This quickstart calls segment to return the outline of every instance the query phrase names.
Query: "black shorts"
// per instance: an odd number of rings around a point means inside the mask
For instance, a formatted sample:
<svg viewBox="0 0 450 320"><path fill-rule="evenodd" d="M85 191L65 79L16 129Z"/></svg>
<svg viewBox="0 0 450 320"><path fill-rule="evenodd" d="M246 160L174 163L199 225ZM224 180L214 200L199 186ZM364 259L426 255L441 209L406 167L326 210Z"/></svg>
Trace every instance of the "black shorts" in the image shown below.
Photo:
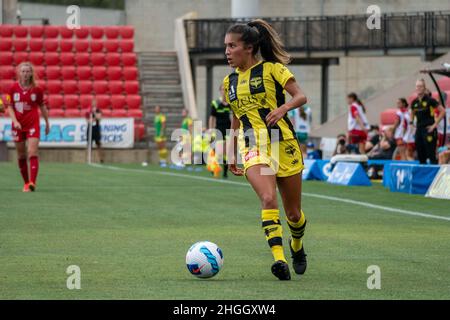
<svg viewBox="0 0 450 320"><path fill-rule="evenodd" d="M93 127L92 132L92 142L95 142L97 146L101 144L101 136L100 129L97 127ZM87 132L87 137L89 133L90 132ZM88 136L88 140L89 142L89 138Z"/></svg>
<svg viewBox="0 0 450 320"><path fill-rule="evenodd" d="M216 131L217 129L220 133L221 132L223 140L225 140L225 138L227 134L226 130L230 129L229 127L221 126L217 127L216 126Z"/></svg>

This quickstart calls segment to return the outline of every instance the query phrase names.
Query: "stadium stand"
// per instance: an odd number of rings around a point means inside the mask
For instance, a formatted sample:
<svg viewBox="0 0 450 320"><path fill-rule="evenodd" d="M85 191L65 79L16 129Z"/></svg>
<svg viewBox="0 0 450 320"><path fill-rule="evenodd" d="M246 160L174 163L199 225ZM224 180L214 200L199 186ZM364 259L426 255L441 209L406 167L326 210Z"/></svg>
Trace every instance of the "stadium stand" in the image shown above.
<svg viewBox="0 0 450 320"><path fill-rule="evenodd" d="M14 68L23 61L30 61L35 67L39 85L42 86L47 97L50 117L84 117L84 111L90 107L92 99L96 98L98 105L102 110L104 117L134 117L136 126L135 132L139 133L136 139L141 140L144 135L142 120L142 100L139 94L139 83L136 54L134 50L134 26L83 26L79 29L71 30L64 26L45 25L47 26L0 25L0 93L4 92L13 82L16 77Z"/></svg>

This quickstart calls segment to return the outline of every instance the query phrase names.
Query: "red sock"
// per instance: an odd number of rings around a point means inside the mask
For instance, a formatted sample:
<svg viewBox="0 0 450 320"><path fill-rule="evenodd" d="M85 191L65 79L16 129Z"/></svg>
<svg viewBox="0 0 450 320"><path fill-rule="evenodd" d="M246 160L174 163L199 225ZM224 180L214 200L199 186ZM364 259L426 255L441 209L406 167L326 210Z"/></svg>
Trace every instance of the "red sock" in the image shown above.
<svg viewBox="0 0 450 320"><path fill-rule="evenodd" d="M36 182L37 177L39 168L39 161L37 156L33 156L29 158L30 160L30 171L31 177L30 182L31 182L35 184Z"/></svg>
<svg viewBox="0 0 450 320"><path fill-rule="evenodd" d="M20 171L21 174L25 184L29 182L28 169L27 159L25 158L23 159L18 159L18 164Z"/></svg>

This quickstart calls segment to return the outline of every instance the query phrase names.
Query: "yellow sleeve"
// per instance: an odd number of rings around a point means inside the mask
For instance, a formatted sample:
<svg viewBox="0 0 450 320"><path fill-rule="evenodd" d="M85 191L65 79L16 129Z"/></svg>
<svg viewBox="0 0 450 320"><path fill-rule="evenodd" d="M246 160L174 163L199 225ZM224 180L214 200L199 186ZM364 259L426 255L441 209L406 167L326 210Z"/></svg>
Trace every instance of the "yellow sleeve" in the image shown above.
<svg viewBox="0 0 450 320"><path fill-rule="evenodd" d="M162 123L166 122L166 116L164 115L161 116L161 121Z"/></svg>
<svg viewBox="0 0 450 320"><path fill-rule="evenodd" d="M295 78L294 76L288 68L280 63L273 63L272 70L271 72L275 80L280 83L283 88L284 88L288 80L292 78L296 79Z"/></svg>
<svg viewBox="0 0 450 320"><path fill-rule="evenodd" d="M227 103L230 104L228 92L229 88L229 78L230 77L226 76L223 81L223 85L225 97Z"/></svg>

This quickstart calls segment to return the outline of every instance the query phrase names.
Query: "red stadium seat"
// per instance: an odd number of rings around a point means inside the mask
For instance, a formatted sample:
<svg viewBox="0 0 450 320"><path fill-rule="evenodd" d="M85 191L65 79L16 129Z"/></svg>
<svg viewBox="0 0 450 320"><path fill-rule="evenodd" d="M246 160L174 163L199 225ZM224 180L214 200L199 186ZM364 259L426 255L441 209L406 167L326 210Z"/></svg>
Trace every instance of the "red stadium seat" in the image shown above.
<svg viewBox="0 0 450 320"><path fill-rule="evenodd" d="M91 39L90 45L91 51L92 52L103 52L104 44L103 40L99 39Z"/></svg>
<svg viewBox="0 0 450 320"><path fill-rule="evenodd" d="M124 93L123 92L123 83L121 80L117 80L115 81L111 81L109 82L109 86L111 94L115 95Z"/></svg>
<svg viewBox="0 0 450 320"><path fill-rule="evenodd" d="M120 67L110 67L107 69L107 73L109 81L118 80L122 80L122 68Z"/></svg>
<svg viewBox="0 0 450 320"><path fill-rule="evenodd" d="M108 66L120 66L121 58L119 53L107 53L106 56L106 62Z"/></svg>
<svg viewBox="0 0 450 320"><path fill-rule="evenodd" d="M0 65L12 65L13 61L13 53L9 51L10 52L1 52L0 57Z"/></svg>
<svg viewBox="0 0 450 320"><path fill-rule="evenodd" d="M49 117L57 118L58 117L64 117L65 112L64 111L63 109L49 109L48 113Z"/></svg>
<svg viewBox="0 0 450 320"><path fill-rule="evenodd" d="M93 83L93 91L98 95L105 94L109 93L109 89L108 82L103 80L98 80Z"/></svg>
<svg viewBox="0 0 450 320"><path fill-rule="evenodd" d="M81 66L77 68L77 72L78 80L90 80L92 75L92 72L91 67L87 66Z"/></svg>
<svg viewBox="0 0 450 320"><path fill-rule="evenodd" d="M48 97L48 108L49 106L50 110L55 109L62 109L63 105L63 96L58 94L52 95L51 93Z"/></svg>
<svg viewBox="0 0 450 320"><path fill-rule="evenodd" d="M59 34L59 28L60 27L51 25L47 25L45 26L44 27L44 33L46 38L57 38Z"/></svg>
<svg viewBox="0 0 450 320"><path fill-rule="evenodd" d="M133 80L124 82L124 87L125 91L128 95L132 95L140 93L139 92L139 82L137 81L131 81Z"/></svg>
<svg viewBox="0 0 450 320"><path fill-rule="evenodd" d="M15 68L12 66L1 66L0 69L0 80L7 80L14 79L14 78L16 74Z"/></svg>
<svg viewBox="0 0 450 320"><path fill-rule="evenodd" d="M134 27L132 26L120 26L119 28L119 32L122 39L132 39L134 35Z"/></svg>
<svg viewBox="0 0 450 320"><path fill-rule="evenodd" d="M81 28L77 29L76 28L74 32L76 37L76 38L81 39L86 39L89 35L89 27L85 26L81 26Z"/></svg>
<svg viewBox="0 0 450 320"><path fill-rule="evenodd" d="M103 110L104 109L110 109L111 107L111 97L108 95L96 95L96 99L98 108Z"/></svg>
<svg viewBox="0 0 450 320"><path fill-rule="evenodd" d="M124 109L113 109L111 115L113 117L127 117L127 111Z"/></svg>
<svg viewBox="0 0 450 320"><path fill-rule="evenodd" d="M74 40L68 39L61 39L59 45L61 53L62 52L72 52L74 46L73 41Z"/></svg>
<svg viewBox="0 0 450 320"><path fill-rule="evenodd" d="M145 135L145 125L142 123L135 123L134 129L135 131L135 140L138 141L142 141L144 139Z"/></svg>
<svg viewBox="0 0 450 320"><path fill-rule="evenodd" d="M129 80L138 80L138 76L137 69L136 67L124 67L123 72L123 74L124 80L128 81Z"/></svg>
<svg viewBox="0 0 450 320"><path fill-rule="evenodd" d="M81 39L77 39L74 44L76 53L77 52L87 52L89 48L89 41L87 40Z"/></svg>
<svg viewBox="0 0 450 320"><path fill-rule="evenodd" d="M27 51L28 47L28 41L25 39L19 38L17 38L13 40L13 45L14 49L16 52L21 51Z"/></svg>
<svg viewBox="0 0 450 320"><path fill-rule="evenodd" d="M46 52L54 52L58 51L59 45L59 44L58 40L54 39L46 39L44 42L44 47Z"/></svg>
<svg viewBox="0 0 450 320"><path fill-rule="evenodd" d="M117 40L105 40L104 45L105 48L107 52L117 52L119 48L119 41Z"/></svg>
<svg viewBox="0 0 450 320"><path fill-rule="evenodd" d="M92 104L92 100L94 99L94 96L90 94L85 94L87 95L80 95L80 101L81 109L88 109L90 108Z"/></svg>
<svg viewBox="0 0 450 320"><path fill-rule="evenodd" d="M36 83L37 86L41 88L44 92L46 95L47 89L47 81L43 79L38 79Z"/></svg>
<svg viewBox="0 0 450 320"><path fill-rule="evenodd" d="M47 90L49 94L60 94L62 91L62 85L60 80L48 80L46 84Z"/></svg>
<svg viewBox="0 0 450 320"><path fill-rule="evenodd" d="M73 29L66 28L68 27L64 25L61 26L59 26L59 32L61 36L61 38L68 39L72 38L73 36Z"/></svg>
<svg viewBox="0 0 450 320"><path fill-rule="evenodd" d="M64 104L66 109L78 109L79 103L79 96L74 94L66 94L68 95L64 95Z"/></svg>
<svg viewBox="0 0 450 320"><path fill-rule="evenodd" d="M14 26L9 24L0 24L0 37L5 38L12 37L13 35Z"/></svg>
<svg viewBox="0 0 450 320"><path fill-rule="evenodd" d="M5 92L9 91L9 90L14 83L14 80L1 80L0 83L0 92L4 93Z"/></svg>
<svg viewBox="0 0 450 320"><path fill-rule="evenodd" d="M90 58L90 59L93 66L103 66L105 63L105 55L104 53L95 52L91 53Z"/></svg>
<svg viewBox="0 0 450 320"><path fill-rule="evenodd" d="M50 66L46 68L46 76L47 80L60 80L61 78L61 68L58 66Z"/></svg>
<svg viewBox="0 0 450 320"><path fill-rule="evenodd" d="M132 117L136 119L142 119L143 115L143 113L141 109L129 109L127 112L127 116L130 117Z"/></svg>
<svg viewBox="0 0 450 320"><path fill-rule="evenodd" d="M83 117L80 110L75 108L71 109L66 109L65 112L65 117L68 118L76 118Z"/></svg>
<svg viewBox="0 0 450 320"><path fill-rule="evenodd" d="M61 52L60 57L61 64L64 66L73 66L75 63L75 54L71 52Z"/></svg>
<svg viewBox="0 0 450 320"><path fill-rule="evenodd" d="M397 110L395 108L391 108L389 109L385 109L380 115L380 122L382 126L391 125L393 125L395 122L397 118L396 113Z"/></svg>
<svg viewBox="0 0 450 320"><path fill-rule="evenodd" d="M66 80L62 82L63 91L65 95L70 95L77 94L78 92L78 84L76 80Z"/></svg>
<svg viewBox="0 0 450 320"><path fill-rule="evenodd" d="M60 62L59 53L55 52L46 52L44 56L45 63L47 66L52 65L59 65Z"/></svg>
<svg viewBox="0 0 450 320"><path fill-rule="evenodd" d="M126 98L126 103L128 107L128 109L140 109L141 107L141 96L139 95L127 95Z"/></svg>
<svg viewBox="0 0 450 320"><path fill-rule="evenodd" d="M134 46L134 42L131 40L123 40L119 42L119 46L121 50L121 52L133 52Z"/></svg>
<svg viewBox="0 0 450 320"><path fill-rule="evenodd" d="M28 27L21 25L15 25L13 31L14 29L14 34L16 38L26 38L28 34Z"/></svg>
<svg viewBox="0 0 450 320"><path fill-rule="evenodd" d="M44 61L44 53L42 52L30 52L29 55L29 61L36 66L41 65L43 65Z"/></svg>
<svg viewBox="0 0 450 320"><path fill-rule="evenodd" d="M61 70L62 78L65 80L74 80L76 77L76 68L73 66L63 66Z"/></svg>
<svg viewBox="0 0 450 320"><path fill-rule="evenodd" d="M77 66L88 66L90 63L90 57L89 53L81 52L83 53L77 53L75 56L75 61Z"/></svg>
<svg viewBox="0 0 450 320"><path fill-rule="evenodd" d="M90 29L90 34L92 39L99 39L103 37L104 31L103 27L97 26L91 26Z"/></svg>
<svg viewBox="0 0 450 320"><path fill-rule="evenodd" d="M450 78L448 77L443 77L438 80L437 79L438 86L439 84L440 89L445 91L450 90Z"/></svg>
<svg viewBox="0 0 450 320"><path fill-rule="evenodd" d="M117 26L106 26L105 29L105 34L108 40L109 39L117 39L119 35L119 27Z"/></svg>
<svg viewBox="0 0 450 320"><path fill-rule="evenodd" d="M39 66L34 66L34 68L36 75L38 79L44 79L46 75L46 70L45 66L41 66L43 65Z"/></svg>
<svg viewBox="0 0 450 320"><path fill-rule="evenodd" d="M11 51L13 46L12 47L13 42L12 38L2 38L0 42L0 51ZM2 54L1 52L0 54Z"/></svg>
<svg viewBox="0 0 450 320"><path fill-rule="evenodd" d="M121 58L123 66L136 66L137 59L135 53L122 53Z"/></svg>
<svg viewBox="0 0 450 320"><path fill-rule="evenodd" d="M91 94L93 90L93 85L91 81L89 80L83 80L78 82L78 90L80 93L81 94Z"/></svg>
<svg viewBox="0 0 450 320"><path fill-rule="evenodd" d="M107 71L106 67L102 66L95 66L92 71L94 80L105 80L107 77Z"/></svg>
<svg viewBox="0 0 450 320"><path fill-rule="evenodd" d="M13 61L16 66L22 62L30 60L29 59L29 53L27 52L15 52L13 56ZM2 54L4 53L0 53L0 55Z"/></svg>
<svg viewBox="0 0 450 320"><path fill-rule="evenodd" d="M126 102L125 97L126 96L120 95L112 95L111 98L111 106L113 110L116 109L125 109Z"/></svg>
<svg viewBox="0 0 450 320"><path fill-rule="evenodd" d="M29 45L30 51L42 51L43 49L43 44L42 39L36 39L32 38L31 40L30 38Z"/></svg>
<svg viewBox="0 0 450 320"><path fill-rule="evenodd" d="M29 28L29 33L32 39L33 38L42 38L44 33L44 27L41 25L31 25Z"/></svg>
<svg viewBox="0 0 450 320"><path fill-rule="evenodd" d="M102 114L102 117L111 117L112 115L112 110L110 109L103 109L101 110Z"/></svg>

